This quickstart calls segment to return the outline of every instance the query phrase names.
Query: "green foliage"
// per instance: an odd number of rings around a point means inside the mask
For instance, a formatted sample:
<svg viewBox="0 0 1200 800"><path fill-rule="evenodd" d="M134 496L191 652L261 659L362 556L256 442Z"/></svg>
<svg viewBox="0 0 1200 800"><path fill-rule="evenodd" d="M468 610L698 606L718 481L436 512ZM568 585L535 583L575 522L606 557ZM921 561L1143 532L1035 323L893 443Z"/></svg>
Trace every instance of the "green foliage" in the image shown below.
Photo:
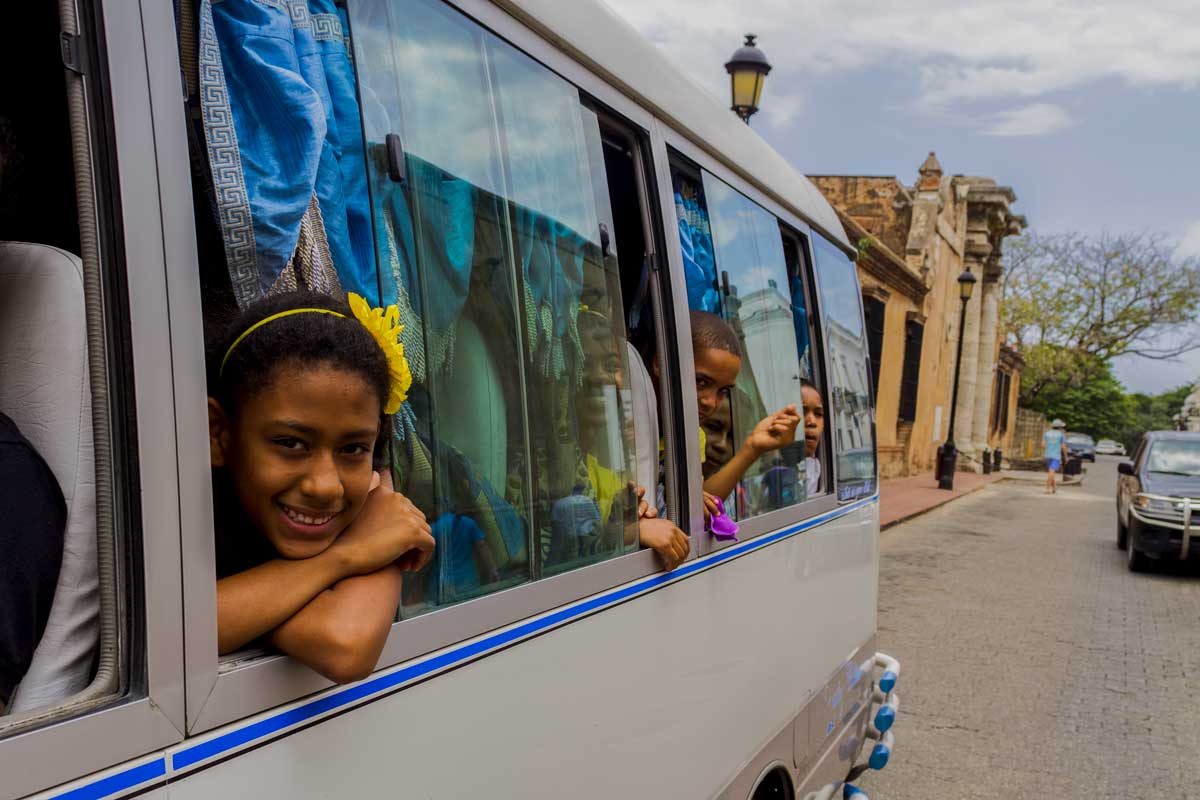
<svg viewBox="0 0 1200 800"><path fill-rule="evenodd" d="M1021 380L1021 403L1032 408L1065 402L1066 395L1104 379L1110 360L1124 353L1155 359L1168 359L1200 347L1200 335L1195 335L1200 308L1200 257L1176 258L1172 244L1154 235L1113 236L1106 234L1090 237L1071 234L1041 236L1032 233L1008 243L1002 307L1007 337L1024 355L1027 365ZM1163 345L1164 340L1180 344Z"/></svg>
<svg viewBox="0 0 1200 800"><path fill-rule="evenodd" d="M1037 366L1044 368L1043 363L1069 363L1075 371L1076 379L1050 383L1024 406L1047 415L1048 419L1061 418L1066 422L1068 430L1087 433L1096 438L1112 438L1119 432L1128 431L1134 424L1135 403L1112 373L1111 365L1106 362L1091 360L1075 352L1061 353L1047 346L1043 346L1026 355L1027 362L1026 373L1034 362L1029 357L1044 359Z"/></svg>
<svg viewBox="0 0 1200 800"><path fill-rule="evenodd" d="M1130 455L1144 432L1156 430L1169 430L1174 428L1173 417L1180 411L1183 404L1194 387L1186 384L1175 389L1155 395L1135 393L1128 396L1132 409L1129 425L1116 431L1111 437L1125 445Z"/></svg>

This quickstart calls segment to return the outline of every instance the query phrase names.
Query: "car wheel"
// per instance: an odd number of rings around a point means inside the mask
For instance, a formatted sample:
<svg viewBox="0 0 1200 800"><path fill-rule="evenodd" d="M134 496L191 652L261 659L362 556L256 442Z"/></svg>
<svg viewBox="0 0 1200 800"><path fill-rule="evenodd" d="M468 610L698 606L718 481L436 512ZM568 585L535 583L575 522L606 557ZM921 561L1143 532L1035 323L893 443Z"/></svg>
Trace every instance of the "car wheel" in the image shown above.
<svg viewBox="0 0 1200 800"><path fill-rule="evenodd" d="M1135 528L1128 537L1126 550L1128 567L1131 572L1139 573L1147 571L1150 567L1149 558L1138 549L1137 534Z"/></svg>
<svg viewBox="0 0 1200 800"><path fill-rule="evenodd" d="M1117 520L1117 537L1116 542L1118 550L1126 550L1128 546L1128 526L1124 523L1118 509Z"/></svg>

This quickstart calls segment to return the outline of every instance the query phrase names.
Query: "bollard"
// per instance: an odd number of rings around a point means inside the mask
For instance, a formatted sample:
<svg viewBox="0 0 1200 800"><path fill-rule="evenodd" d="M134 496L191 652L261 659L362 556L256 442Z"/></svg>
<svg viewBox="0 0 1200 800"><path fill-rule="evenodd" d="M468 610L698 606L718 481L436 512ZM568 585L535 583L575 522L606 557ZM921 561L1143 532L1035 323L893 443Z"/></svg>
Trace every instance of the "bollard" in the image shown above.
<svg viewBox="0 0 1200 800"><path fill-rule="evenodd" d="M985 448L982 454L982 468L983 474L990 474L992 471L992 464L990 451Z"/></svg>
<svg viewBox="0 0 1200 800"><path fill-rule="evenodd" d="M1000 472L1002 468L1001 454L1002 455L1001 449L998 448L993 451L993 472Z"/></svg>

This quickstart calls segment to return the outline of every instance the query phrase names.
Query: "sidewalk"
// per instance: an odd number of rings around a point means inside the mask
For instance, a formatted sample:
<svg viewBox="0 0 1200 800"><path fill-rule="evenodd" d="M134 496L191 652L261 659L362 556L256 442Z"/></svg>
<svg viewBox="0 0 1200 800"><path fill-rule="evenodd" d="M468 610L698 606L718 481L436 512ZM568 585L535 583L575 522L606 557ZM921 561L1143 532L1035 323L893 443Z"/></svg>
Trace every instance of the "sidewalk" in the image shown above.
<svg viewBox="0 0 1200 800"><path fill-rule="evenodd" d="M932 472L917 476L884 480L880 484L880 526L881 530L914 517L992 483L1002 480L1045 482L1047 473L1022 470L1006 470L986 475L967 472L956 472L954 482L954 490L940 490ZM1068 479L1060 477L1059 486L1077 486L1081 481L1080 475Z"/></svg>
<svg viewBox="0 0 1200 800"><path fill-rule="evenodd" d="M931 472L917 476L884 480L880 484L880 530L885 529L1006 477L1004 473L985 475L967 472L956 472L953 490L939 489L934 476Z"/></svg>

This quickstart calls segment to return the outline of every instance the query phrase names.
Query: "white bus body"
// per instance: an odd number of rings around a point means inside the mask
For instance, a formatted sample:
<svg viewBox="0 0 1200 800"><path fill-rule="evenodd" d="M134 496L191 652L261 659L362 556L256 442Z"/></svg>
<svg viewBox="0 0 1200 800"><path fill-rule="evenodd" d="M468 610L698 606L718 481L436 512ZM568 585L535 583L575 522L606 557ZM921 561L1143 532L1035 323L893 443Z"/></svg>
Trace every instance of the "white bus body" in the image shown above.
<svg viewBox="0 0 1200 800"><path fill-rule="evenodd" d="M704 531L698 468L686 474L688 507L675 518L693 537L692 557L672 573L659 572L652 553L643 552L499 592L394 625L376 673L361 682L337 687L282 655L226 663L217 660L212 522L196 238L174 14L160 0L99 0L79 5L77 41L88 46L83 78L88 92L99 201L120 210L100 217L102 233L118 243L126 275L128 390L136 413L137 515L142 530L122 584L124 682L119 697L50 716L42 723L0 729L0 798L430 797L727 798L832 796L872 751L885 764L892 734L873 729L879 707L894 703L894 662L875 652L879 522L877 479L744 521L741 542L719 547ZM662 254L678 342L679 387L694 384L679 241L674 232L670 166L680 157L757 203L805 241L821 236L847 255L853 252L831 207L808 181L726 109L698 88L601 3L590 0L452 0L447 4L570 81L644 135L654 219L665 220ZM699 464L700 438L691 424L679 445L690 464ZM695 396L676 387L682 417L696 419ZM835 472L842 449L831 432L827 468ZM820 372L834 378L828 347L819 350ZM873 448L873 429L843 450ZM814 289L814 311L825 309Z"/></svg>

